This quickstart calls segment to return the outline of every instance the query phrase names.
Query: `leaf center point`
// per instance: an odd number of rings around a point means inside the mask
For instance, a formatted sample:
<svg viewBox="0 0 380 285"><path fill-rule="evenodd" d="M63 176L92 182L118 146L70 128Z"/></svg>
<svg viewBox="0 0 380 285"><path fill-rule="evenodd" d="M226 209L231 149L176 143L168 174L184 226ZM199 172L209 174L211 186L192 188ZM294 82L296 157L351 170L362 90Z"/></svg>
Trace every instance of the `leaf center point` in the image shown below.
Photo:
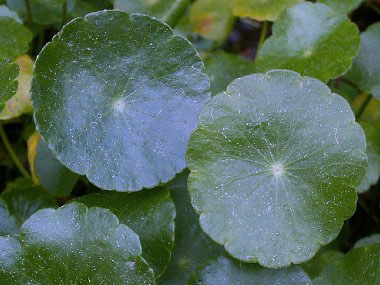
<svg viewBox="0 0 380 285"><path fill-rule="evenodd" d="M272 167L272 172L274 176L278 177L283 175L284 171L284 169L282 163L275 163Z"/></svg>

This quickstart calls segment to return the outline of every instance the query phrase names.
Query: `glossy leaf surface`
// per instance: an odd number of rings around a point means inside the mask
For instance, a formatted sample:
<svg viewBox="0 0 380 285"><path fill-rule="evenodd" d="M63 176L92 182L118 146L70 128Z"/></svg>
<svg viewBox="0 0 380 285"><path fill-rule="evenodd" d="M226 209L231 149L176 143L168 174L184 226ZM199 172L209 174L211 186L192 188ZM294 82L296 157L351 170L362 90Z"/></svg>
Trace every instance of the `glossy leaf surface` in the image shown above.
<svg viewBox="0 0 380 285"><path fill-rule="evenodd" d="M225 255L222 255L217 258L211 259L201 265L192 276L188 283L190 285L196 284L199 285L209 285L213 284L224 285L236 284L257 285L269 285L276 284L274 285L285 284L300 285L311 284L311 280L304 271L300 267L296 266L280 269L270 269L262 267L256 264L248 264L237 261Z"/></svg>
<svg viewBox="0 0 380 285"><path fill-rule="evenodd" d="M359 43L358 29L356 25L350 22L346 16L338 14L324 4L305 2L297 5L284 12L274 24L272 28L272 35L264 43L262 47L259 51L255 62L260 72L278 68L294 70L300 74L317 78L325 82L342 74L350 67L352 60L358 51Z"/></svg>
<svg viewBox="0 0 380 285"><path fill-rule="evenodd" d="M17 234L19 231L19 226L15 217L10 214L7 206L5 202L0 198L0 236L5 235L13 234Z"/></svg>
<svg viewBox="0 0 380 285"><path fill-rule="evenodd" d="M355 248L366 246L377 244L380 244L380 234L373 234L370 236L366 237L359 240L355 243Z"/></svg>
<svg viewBox="0 0 380 285"><path fill-rule="evenodd" d="M52 209L41 210L33 215L23 224L19 236L0 237L0 283L5 284L102 284L106 283L113 284L154 284L153 272L141 256L141 247L138 236L128 227L119 223L118 218L108 210L94 207L89 209L81 203L72 203L56 210Z"/></svg>
<svg viewBox="0 0 380 285"><path fill-rule="evenodd" d="M196 52L189 42L181 37L173 35L170 27L150 17L136 14L131 16L126 13L117 11L103 11L89 14L84 18L77 18L65 26L59 35L42 50L35 64L35 75L32 81L32 103L35 113L35 121L39 132L60 161L74 172L87 176L90 182L103 189L123 191L137 191L144 187L149 188L170 180L186 166L185 157L186 147L190 133L195 128L198 114L210 97L207 77L203 72L203 64Z"/></svg>
<svg viewBox="0 0 380 285"><path fill-rule="evenodd" d="M358 88L363 91L369 93L378 99L380 99L380 49L378 48L380 45L380 23L376 23L367 28L365 32L361 33L360 38L361 39L359 52L353 61L352 66L347 75L348 78L355 83Z"/></svg>
<svg viewBox="0 0 380 285"><path fill-rule="evenodd" d="M188 184L193 206L200 215L200 222L202 229L236 258L248 262L258 262L265 267L281 267L303 262L313 257L319 248L335 239L344 223L355 211L357 197L355 189L363 179L367 166L364 132L357 123L348 103L342 97L331 93L328 87L318 80L300 75L291 71L275 70L262 74L254 74L235 80L227 87L227 91L216 95L202 111L196 131L192 134L188 148L188 166L191 171Z"/></svg>
<svg viewBox="0 0 380 285"><path fill-rule="evenodd" d="M151 190L146 190L136 193L118 193L116 192L104 194L103 193L86 195L76 200L90 207L96 206L109 209L117 216L120 222L128 226L139 235L142 247L142 255L147 262L153 269L156 278L162 275L166 268L169 262L174 244L174 228L175 208L172 200L169 194L169 190L162 187L158 187Z"/></svg>

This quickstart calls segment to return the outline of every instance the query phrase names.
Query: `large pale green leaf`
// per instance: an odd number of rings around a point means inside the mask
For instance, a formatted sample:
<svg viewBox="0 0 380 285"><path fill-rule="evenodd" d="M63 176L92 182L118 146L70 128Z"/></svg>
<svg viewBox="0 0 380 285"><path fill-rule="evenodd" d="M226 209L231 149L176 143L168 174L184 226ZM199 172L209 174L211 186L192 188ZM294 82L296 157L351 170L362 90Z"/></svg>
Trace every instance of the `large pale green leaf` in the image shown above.
<svg viewBox="0 0 380 285"><path fill-rule="evenodd" d="M16 220L19 227L23 224L25 220L29 218L33 213L40 209L47 208L54 208L58 206L56 200L48 193L39 187L34 185L29 179L22 179L22 178L8 184L6 189L1 195L2 200L6 203L9 212Z"/></svg>
<svg viewBox="0 0 380 285"><path fill-rule="evenodd" d="M201 285L229 285L233 284L258 285L275 285L286 284L290 285L311 284L311 280L303 270L299 267L295 266L279 269L270 269L262 267L256 264L248 264L237 261L225 255L222 255L218 257L211 259L199 266L187 284L192 285L196 284Z"/></svg>
<svg viewBox="0 0 380 285"><path fill-rule="evenodd" d="M221 4L220 0L198 0L192 4L190 11L190 24L193 31L199 34L205 38L215 40L224 40L230 33L232 29L233 25L233 20L234 18L231 12L231 0L226 0Z"/></svg>
<svg viewBox="0 0 380 285"><path fill-rule="evenodd" d="M353 61L351 69L347 72L347 77L356 84L358 88L365 92L370 93L378 99L380 99L380 48L379 50L380 42L380 23L375 23L367 28L365 32L361 33L360 38L361 39L359 52Z"/></svg>
<svg viewBox="0 0 380 285"><path fill-rule="evenodd" d="M366 137L367 147L366 151L368 159L368 166L366 174L360 185L357 188L357 192L362 193L367 191L372 185L376 184L379 178L380 174L380 129L369 124L365 123L360 123L365 132Z"/></svg>
<svg viewBox="0 0 380 285"><path fill-rule="evenodd" d="M19 226L15 217L10 214L7 206L5 202L0 198L0 236L5 235L13 234L17 234L19 231Z"/></svg>
<svg viewBox="0 0 380 285"><path fill-rule="evenodd" d="M328 264L342 256L344 254L340 252L335 250L320 250L311 260L306 263L302 264L301 266L311 279L312 279L320 275L321 272Z"/></svg>
<svg viewBox="0 0 380 285"><path fill-rule="evenodd" d="M203 72L203 64L196 52L189 42L180 36L173 36L170 27L148 16L136 14L132 15L118 11L103 11L89 14L84 18L78 18L67 24L57 36L42 51L36 61L32 83L32 103L35 113L35 122L40 133L59 160L72 171L87 176L90 182L106 190L133 191L140 190L144 187L149 188L171 179L186 166L185 155L189 135L196 126L198 114L209 98L209 83L207 77Z"/></svg>
<svg viewBox="0 0 380 285"><path fill-rule="evenodd" d="M143 251L142 255L154 271L156 279L163 274L169 262L174 243L174 228L175 208L168 189L160 187L150 190L146 190L136 193L119 193L115 192L109 193L90 194L79 198L77 201L85 204L90 207L95 206L110 209L118 218L120 222L128 226L139 235Z"/></svg>
<svg viewBox="0 0 380 285"><path fill-rule="evenodd" d="M205 63L205 71L209 77L211 85L211 92L213 96L220 92L225 90L228 85L232 81L237 78L254 72L255 66L254 68L253 62L243 58L237 54L227 53L223 51L217 51L206 58Z"/></svg>
<svg viewBox="0 0 380 285"><path fill-rule="evenodd" d="M318 80L300 75L292 71L275 70L262 74L254 74L235 80L227 87L227 91L216 95L202 111L197 128L192 135L188 147L188 166L191 171L188 184L193 206L200 215L200 224L204 231L220 244L233 256L243 261L258 262L265 267L281 267L303 262L314 256L320 246L331 242L338 234L343 224L355 211L357 197L355 189L363 179L367 165L365 150L365 136L347 102L339 95L331 94L329 88Z"/></svg>
<svg viewBox="0 0 380 285"><path fill-rule="evenodd" d="M313 280L313 284L317 285L342 284L358 285L369 284L380 284L380 244L364 247L360 247L352 250L342 257L336 260L326 267L318 278Z"/></svg>
<svg viewBox="0 0 380 285"><path fill-rule="evenodd" d="M169 25L173 25L177 22L189 3L189 0L114 0L114 8L123 11L130 13L141 13L153 16L169 24Z"/></svg>
<svg viewBox="0 0 380 285"><path fill-rule="evenodd" d="M259 21L263 21L267 20L272 21L276 21L281 12L286 9L303 0L231 0L233 4L233 15L240 17L248 17Z"/></svg>
<svg viewBox="0 0 380 285"><path fill-rule="evenodd" d="M187 189L187 180L189 172L187 170L177 176L174 180L170 182L169 186L175 205L177 214L175 220L175 246L172 252L172 257L168 267L164 275L158 280L158 284L167 285L177 285L186 284L188 279L197 267L208 259L219 255L223 252L223 248L209 239L203 232L199 226L198 217L191 205L190 198Z"/></svg>
<svg viewBox="0 0 380 285"><path fill-rule="evenodd" d="M17 78L18 86L17 92L7 101L4 108L0 113L0 120L7 120L21 116L22 114L31 112L32 108L29 95L30 85L32 79L33 61L28 55L24 55L17 58L16 62L19 68L19 73Z"/></svg>
<svg viewBox="0 0 380 285"><path fill-rule="evenodd" d="M95 207L88 209L85 205L75 202L57 209L47 209L36 212L23 224L19 236L0 237L0 284L7 284L154 284L153 272L141 256L141 247L138 236L128 227L119 223L118 219L109 210Z"/></svg>
<svg viewBox="0 0 380 285"><path fill-rule="evenodd" d="M69 195L78 179L78 175L72 172L59 162L48 147L46 143L41 138L36 145L36 153L33 162L34 173L38 179L40 185L50 193L56 197L64 197Z"/></svg>
<svg viewBox="0 0 380 285"><path fill-rule="evenodd" d="M359 240L355 243L355 248L366 246L372 245L375 244L380 244L380 234L373 234L370 236L366 237Z"/></svg>
<svg viewBox="0 0 380 285"><path fill-rule="evenodd" d="M352 60L358 51L359 43L358 29L356 25L350 21L345 15L338 14L324 4L305 2L297 5L284 12L274 24L272 29L273 35L266 40L259 51L255 62L259 71L266 71L271 69L280 68L293 70L305 75L317 78L325 82L342 74L350 67Z"/></svg>
<svg viewBox="0 0 380 285"><path fill-rule="evenodd" d="M355 9L361 4L362 0L318 0L318 2L324 3L336 11L336 12L344 14L348 14L349 13Z"/></svg>

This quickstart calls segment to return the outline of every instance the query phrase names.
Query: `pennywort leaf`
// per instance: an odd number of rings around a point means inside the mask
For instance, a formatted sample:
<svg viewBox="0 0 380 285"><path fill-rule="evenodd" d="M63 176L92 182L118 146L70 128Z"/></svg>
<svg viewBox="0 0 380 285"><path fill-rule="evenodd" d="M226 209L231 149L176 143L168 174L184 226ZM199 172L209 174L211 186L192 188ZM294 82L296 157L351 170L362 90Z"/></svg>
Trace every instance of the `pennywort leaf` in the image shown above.
<svg viewBox="0 0 380 285"><path fill-rule="evenodd" d="M19 236L10 236L0 237L0 283L5 284L101 284L105 282L112 284L154 284L153 272L141 256L141 247L138 236L128 227L119 223L118 218L108 210L94 207L89 209L83 204L74 202L56 210L52 209L47 209L36 212L23 224Z"/></svg>
<svg viewBox="0 0 380 285"><path fill-rule="evenodd" d="M188 166L191 171L188 184L193 206L200 216L201 227L213 240L222 245L235 258L249 262L257 262L266 267L282 267L303 262L314 256L320 246L331 242L338 234L343 224L355 211L357 197L355 189L363 179L367 165L364 132L357 123L348 103L342 97L331 93L327 86L318 80L300 75L292 71L275 70L262 74L249 75L233 81L224 92L216 95L202 111L197 128L192 135L188 147Z"/></svg>
<svg viewBox="0 0 380 285"><path fill-rule="evenodd" d="M350 67L352 60L358 51L359 43L358 29L356 25L350 21L345 15L338 14L324 4L305 2L297 5L283 12L272 28L273 35L266 40L259 51L255 62L259 71L263 72L271 69L280 68L293 70L299 72L300 74L317 78L325 82L342 74Z"/></svg>
<svg viewBox="0 0 380 285"><path fill-rule="evenodd" d="M319 0L317 1L327 5L336 11L336 12L344 14L347 14L354 10L361 4L362 0Z"/></svg>
<svg viewBox="0 0 380 285"><path fill-rule="evenodd" d="M361 239L356 242L354 247L356 248L366 246L377 244L380 244L380 234L373 234L369 236Z"/></svg>
<svg viewBox="0 0 380 285"><path fill-rule="evenodd" d="M123 191L137 191L145 187L150 188L171 179L186 166L185 157L186 147L190 134L196 126L198 114L210 97L207 77L203 72L203 64L196 52L189 42L180 36L174 36L170 27L150 17L138 14L132 15L118 11L102 11L89 14L84 18L78 18L67 24L57 36L43 50L36 61L32 86L32 102L37 127L41 135L58 159L72 171L82 175L86 175L90 182L103 189Z"/></svg>

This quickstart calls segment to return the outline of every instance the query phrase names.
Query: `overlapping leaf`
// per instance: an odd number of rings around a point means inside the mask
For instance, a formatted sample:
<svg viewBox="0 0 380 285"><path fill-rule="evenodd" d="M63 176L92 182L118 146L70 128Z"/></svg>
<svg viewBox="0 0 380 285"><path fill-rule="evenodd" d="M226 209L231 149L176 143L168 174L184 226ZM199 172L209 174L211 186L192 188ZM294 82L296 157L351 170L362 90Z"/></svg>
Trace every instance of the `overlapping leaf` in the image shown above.
<svg viewBox="0 0 380 285"><path fill-rule="evenodd" d="M72 203L56 210L52 209L47 209L39 211L33 215L23 224L19 236L12 236L0 237L0 283L5 284L86 284L90 283L99 284L154 284L153 272L141 256L141 247L138 236L128 227L119 223L118 218L108 210L94 207L89 209L84 205L79 203Z"/></svg>
<svg viewBox="0 0 380 285"><path fill-rule="evenodd" d="M372 245L376 244L380 244L380 234L373 234L369 236L361 239L356 242L355 244L355 248Z"/></svg>
<svg viewBox="0 0 380 285"><path fill-rule="evenodd" d="M360 38L361 39L359 52L353 61L352 66L347 75L348 78L357 85L358 88L363 91L371 94L378 99L380 99L380 49L378 48L380 45L380 23L376 23L367 28L365 32L361 33Z"/></svg>
<svg viewBox="0 0 380 285"><path fill-rule="evenodd" d="M263 72L272 69L280 68L294 70L304 75L314 77L326 82L330 79L338 76L342 74L350 67L352 60L358 51L359 43L358 29L356 25L350 21L345 15L338 14L324 4L305 2L297 5L284 12L274 24L272 28L273 35L266 40L259 51L255 62L259 71Z"/></svg>
<svg viewBox="0 0 380 285"><path fill-rule="evenodd" d="M349 13L355 9L361 4L362 0L318 0L318 2L324 3L336 11L336 12L344 14L348 14Z"/></svg>
<svg viewBox="0 0 380 285"><path fill-rule="evenodd" d="M344 255L340 252L335 250L320 250L311 260L306 263L302 264L301 265L301 266L311 279L315 278L320 275L321 272L328 264Z"/></svg>
<svg viewBox="0 0 380 285"><path fill-rule="evenodd" d="M120 222L128 226L138 234L142 245L142 255L154 271L155 278L161 277L169 262L174 244L174 226L175 208L172 200L170 197L168 189L160 187L150 190L146 190L136 193L116 193L116 192L104 194L92 194L80 197L77 201L85 204L90 207L95 206L110 209L118 218Z"/></svg>
<svg viewBox="0 0 380 285"><path fill-rule="evenodd" d="M255 74L238 79L229 85L226 92L216 95L202 111L197 128L191 137L188 148L188 166L191 171L188 183L193 206L200 215L200 222L203 230L226 249L234 257L244 261L257 262L267 267L280 267L303 262L311 258L320 246L331 242L338 234L343 224L355 211L357 197L355 189L363 179L367 166L364 132L357 123L348 103L342 97L331 93L328 87L318 80L301 76L293 71L275 70L264 74Z"/></svg>
<svg viewBox="0 0 380 285"><path fill-rule="evenodd" d="M186 147L190 133L195 129L198 114L210 97L207 77L203 72L203 64L191 44L181 37L173 35L169 27L150 17L136 14L131 16L126 13L117 11L104 11L90 14L83 18L77 18L65 26L59 35L42 50L35 64L35 75L32 81L32 103L35 113L35 120L38 130L53 152L62 163L74 172L86 175L90 181L99 187L110 190L133 191L149 188L171 179L186 166L185 157Z"/></svg>
<svg viewBox="0 0 380 285"><path fill-rule="evenodd" d="M188 283L190 285L199 284L209 285L216 284L220 285L241 284L258 284L263 285L282 284L302 285L311 284L311 280L303 270L299 267L295 266L279 269L270 269L262 267L256 264L247 264L239 262L225 255L220 256L209 260L198 267L196 271L192 276Z"/></svg>

